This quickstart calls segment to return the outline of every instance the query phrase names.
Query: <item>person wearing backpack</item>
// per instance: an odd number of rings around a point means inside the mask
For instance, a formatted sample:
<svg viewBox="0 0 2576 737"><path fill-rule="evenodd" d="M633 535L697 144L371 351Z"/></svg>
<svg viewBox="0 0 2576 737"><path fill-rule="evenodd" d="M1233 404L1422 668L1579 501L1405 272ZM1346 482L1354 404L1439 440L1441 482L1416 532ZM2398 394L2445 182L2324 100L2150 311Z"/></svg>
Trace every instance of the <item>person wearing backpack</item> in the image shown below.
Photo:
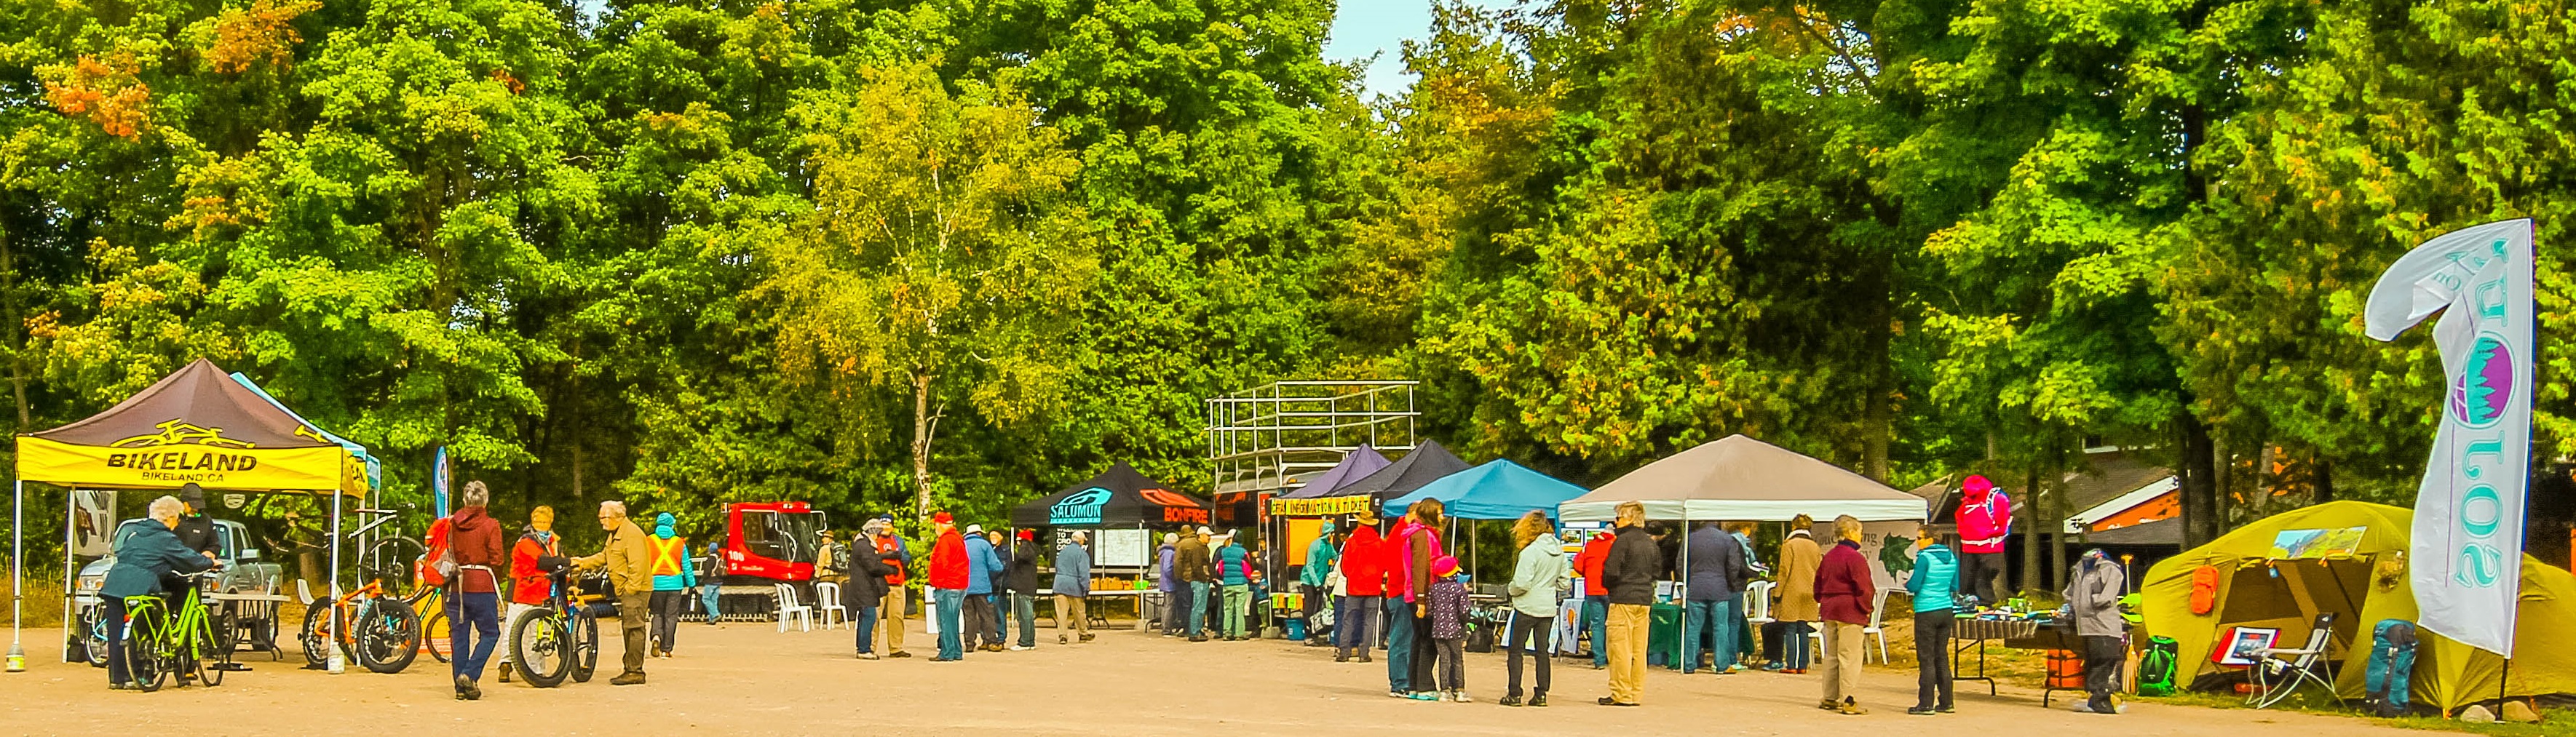
<svg viewBox="0 0 2576 737"><path fill-rule="evenodd" d="M1964 479L1961 487L1962 497L1954 513L1961 539L1960 593L1973 596L1978 604L1992 606L1999 601L1993 580L2004 573L2005 544L2012 532L2014 508L2011 499L1983 475L1971 475Z"/></svg>
<svg viewBox="0 0 2576 737"><path fill-rule="evenodd" d="M486 513L490 493L482 481L469 481L463 488L462 505L450 518L449 557L454 567L446 613L451 623L452 674L458 700L478 700L481 694L477 684L500 637L497 602L499 589L497 572L507 567L500 524Z"/></svg>
<svg viewBox="0 0 2576 737"><path fill-rule="evenodd" d="M1953 683L1950 642L1955 623L1958 558L1942 543L1929 525L1918 527L1913 571L1906 584L1913 600L1915 643L1918 662L1918 703L1906 711L1913 716L1954 712Z"/></svg>
<svg viewBox="0 0 2576 737"><path fill-rule="evenodd" d="M698 594L701 599L705 625L716 626L720 624L720 602L722 582L725 575L723 559L721 553L722 543L720 535L718 540L707 544L704 556L699 562L698 573Z"/></svg>
<svg viewBox="0 0 2576 737"><path fill-rule="evenodd" d="M2097 548L2086 551L2069 576L2069 584L2062 593L2083 643L2084 665L2088 700L2072 709L2082 713L2113 714L2122 709L2113 696L2125 657L2125 620L2121 617L2118 601L2126 592L2125 571L2101 550Z"/></svg>

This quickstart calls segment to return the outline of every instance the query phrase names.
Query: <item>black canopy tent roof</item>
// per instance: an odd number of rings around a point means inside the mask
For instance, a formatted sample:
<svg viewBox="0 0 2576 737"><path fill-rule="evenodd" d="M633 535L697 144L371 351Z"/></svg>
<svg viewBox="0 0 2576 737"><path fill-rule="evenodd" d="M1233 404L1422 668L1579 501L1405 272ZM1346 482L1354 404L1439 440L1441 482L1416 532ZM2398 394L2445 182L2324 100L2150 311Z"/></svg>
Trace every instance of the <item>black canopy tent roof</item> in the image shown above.
<svg viewBox="0 0 2576 737"><path fill-rule="evenodd" d="M1211 507L1205 502L1168 489L1168 485L1146 477L1125 463L1117 463L1097 476L1014 508L1010 517L1015 527L1130 527L1161 524L1209 524Z"/></svg>
<svg viewBox="0 0 2576 737"><path fill-rule="evenodd" d="M1334 490L1332 497L1368 496L1373 498L1371 506L1416 490L1439 478L1470 469L1470 465L1433 440L1425 440L1416 449L1384 468Z"/></svg>

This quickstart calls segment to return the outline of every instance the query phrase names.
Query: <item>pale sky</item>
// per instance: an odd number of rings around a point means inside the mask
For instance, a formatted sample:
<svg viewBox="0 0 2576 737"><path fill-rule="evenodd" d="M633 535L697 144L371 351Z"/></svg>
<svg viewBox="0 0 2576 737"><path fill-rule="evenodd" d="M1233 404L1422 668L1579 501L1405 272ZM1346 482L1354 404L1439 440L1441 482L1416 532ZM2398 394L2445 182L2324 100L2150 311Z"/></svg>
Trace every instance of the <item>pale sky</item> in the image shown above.
<svg viewBox="0 0 2576 737"><path fill-rule="evenodd" d="M1323 56L1335 61L1364 58L1375 52L1383 51L1365 75L1365 97L1375 94L1395 94L1411 84L1413 75L1405 74L1400 56L1402 40L1427 37L1431 20L1431 0L1340 0L1339 11ZM1501 8L1515 5L1514 0L1466 0L1469 5L1488 8Z"/></svg>

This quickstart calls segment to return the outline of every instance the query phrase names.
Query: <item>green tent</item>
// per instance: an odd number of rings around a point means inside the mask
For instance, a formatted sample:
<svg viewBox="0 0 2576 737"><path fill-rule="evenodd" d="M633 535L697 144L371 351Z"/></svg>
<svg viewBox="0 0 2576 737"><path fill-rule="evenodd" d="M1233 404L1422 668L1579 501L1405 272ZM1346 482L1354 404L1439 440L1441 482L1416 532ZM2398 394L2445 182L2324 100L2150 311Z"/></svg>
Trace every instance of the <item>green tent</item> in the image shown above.
<svg viewBox="0 0 2576 737"><path fill-rule="evenodd" d="M2278 628L2278 647L2300 647L2309 639L2318 613L2335 614L2329 655L2338 663L2337 689L2348 699L2362 696L2371 628L2386 619L2414 620L2418 614L2404 566L2413 511L2393 506L2345 501L2311 506L2247 524L2210 543L2153 565L2143 581L2145 625L2149 633L2178 641L2180 683L2229 668L2212 662L2210 655L2222 633L2237 627ZM2515 696L2576 692L2576 648L2562 645L2576 640L2576 576L2524 556L2516 652L2507 689ZM2503 659L2424 631L2411 684L2413 700L2449 711L2498 696ZM2205 565L2219 572L2214 604L2206 614L2192 613L2194 572Z"/></svg>

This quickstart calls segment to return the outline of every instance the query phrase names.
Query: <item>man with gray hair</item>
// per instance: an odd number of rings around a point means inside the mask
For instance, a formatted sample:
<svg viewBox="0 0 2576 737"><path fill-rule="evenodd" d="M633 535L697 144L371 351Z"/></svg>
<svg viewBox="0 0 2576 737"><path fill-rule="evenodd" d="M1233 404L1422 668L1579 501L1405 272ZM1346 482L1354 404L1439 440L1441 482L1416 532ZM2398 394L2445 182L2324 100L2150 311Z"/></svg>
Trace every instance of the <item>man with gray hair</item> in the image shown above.
<svg viewBox="0 0 2576 737"><path fill-rule="evenodd" d="M1603 562L1603 575L1609 606L1607 626L1611 694L1596 701L1606 706L1638 706L1641 702L1649 643L1650 615L1658 576L1667 569L1660 547L1645 528L1645 510L1642 504L1630 500L1615 507L1616 536Z"/></svg>
<svg viewBox="0 0 2576 737"><path fill-rule="evenodd" d="M1095 637L1088 629L1086 603L1092 572L1092 562L1086 547L1089 537L1087 532L1075 531L1056 552L1053 586L1056 603L1060 645L1068 642L1068 636L1061 631L1069 628L1075 635L1074 640L1088 643Z"/></svg>
<svg viewBox="0 0 2576 737"><path fill-rule="evenodd" d="M639 685L645 683L644 664L646 652L651 595L653 583L646 566L650 555L644 532L630 520L624 502L610 500L601 503L598 518L602 528L611 533L601 553L577 559L574 564L584 569L605 569L618 599L619 623L624 644L623 672L611 680L611 685Z"/></svg>

